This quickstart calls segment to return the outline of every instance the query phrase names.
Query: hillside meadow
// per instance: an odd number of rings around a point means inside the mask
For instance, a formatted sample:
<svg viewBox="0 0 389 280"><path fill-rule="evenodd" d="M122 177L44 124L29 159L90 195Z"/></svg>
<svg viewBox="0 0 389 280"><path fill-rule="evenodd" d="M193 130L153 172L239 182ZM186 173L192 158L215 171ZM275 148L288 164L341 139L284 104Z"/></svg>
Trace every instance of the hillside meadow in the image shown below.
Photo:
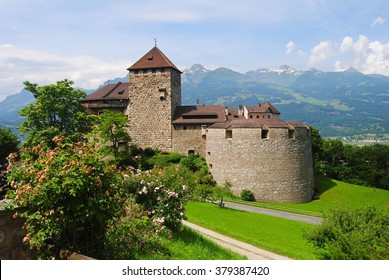
<svg viewBox="0 0 389 280"><path fill-rule="evenodd" d="M186 212L189 222L194 223L231 237L251 244L258 247L295 259L318 259L319 257L316 250L307 241L304 237L304 232L308 232L316 226L314 225L275 217L223 208L213 204L197 202L192 202L187 205ZM373 206L377 208L389 207L389 191L380 189L349 184L324 177L316 177L316 186L319 191L316 195L314 200L308 203L300 204L293 204L262 202L246 202L236 199L226 199L232 201L250 205L316 216L322 216L322 214L338 207L360 208L369 205Z"/></svg>
<svg viewBox="0 0 389 280"><path fill-rule="evenodd" d="M315 184L318 191L314 198L311 202L299 204L284 203L264 202L257 201L255 202L246 202L236 198L228 200L260 207L270 208L272 209L316 216L322 216L322 213L339 206L349 207L353 208L358 207L362 207L368 205L374 206L378 208L389 207L389 191L381 189L356 185L339 181L321 176L316 176L315 180Z"/></svg>

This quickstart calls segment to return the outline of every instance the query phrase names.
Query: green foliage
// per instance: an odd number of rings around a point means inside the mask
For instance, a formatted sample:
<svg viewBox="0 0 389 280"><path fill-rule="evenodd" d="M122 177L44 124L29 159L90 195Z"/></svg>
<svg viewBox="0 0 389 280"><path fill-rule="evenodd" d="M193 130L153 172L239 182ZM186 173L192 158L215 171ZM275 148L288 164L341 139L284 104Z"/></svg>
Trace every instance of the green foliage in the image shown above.
<svg viewBox="0 0 389 280"><path fill-rule="evenodd" d="M102 145L102 150L104 154L108 156L113 155L116 162L120 163L125 161L129 156L129 144L131 140L127 130L129 126L127 117L124 116L120 113L116 113L109 110L104 110L102 114L100 114L98 118L97 123L92 133L94 138Z"/></svg>
<svg viewBox="0 0 389 280"><path fill-rule="evenodd" d="M12 134L10 129L1 129L0 127L0 164L2 164L7 156L11 153L17 151L18 146L19 142L17 138L14 134Z"/></svg>
<svg viewBox="0 0 389 280"><path fill-rule="evenodd" d="M166 166L171 164L175 164L179 163L182 158L185 157L181 154L177 153L157 153L147 161L148 164L151 168L155 166L156 167L161 167ZM149 150L146 155L150 155L151 154Z"/></svg>
<svg viewBox="0 0 389 280"><path fill-rule="evenodd" d="M255 201L255 198L253 192L249 190L245 189L243 189L240 194L241 199L245 201Z"/></svg>
<svg viewBox="0 0 389 280"><path fill-rule="evenodd" d="M322 139L317 130L312 129L312 148L313 152L315 173L324 175L336 179L356 184L370 186L385 189L389 189L389 172L387 172L389 165L389 146L377 144L361 147L349 145L344 145L341 140L331 139Z"/></svg>
<svg viewBox="0 0 389 280"><path fill-rule="evenodd" d="M35 103L29 105L20 111L20 115L26 118L19 128L21 132L28 133L25 145L28 147L37 146L41 141L46 142L48 145L55 146L51 141L56 135L62 135L73 142L81 140L86 133L90 131L94 116L84 112L84 108L79 101L86 96L85 92L71 88L73 82L66 79L53 84L40 87L36 84L25 82L25 89L33 93L35 99Z"/></svg>
<svg viewBox="0 0 389 280"><path fill-rule="evenodd" d="M167 259L167 250L162 247L162 236L164 236L166 230L161 230L161 225L151 222L147 212L144 211L140 205L129 199L126 203L120 215L110 220L108 226L105 238L104 257L105 259L116 260L121 259L125 260L132 259Z"/></svg>
<svg viewBox="0 0 389 280"><path fill-rule="evenodd" d="M25 148L21 154L20 163L11 162L11 171L8 179L13 189L8 195L13 201L11 206L18 206L22 218L26 219L25 226L27 234L24 240L31 247L37 249L39 253L43 253L47 242L55 244L61 248L77 251L93 257L100 258L103 248L103 240L105 233L107 221L120 209L120 176L108 168L101 159L101 154L95 151L93 144L74 143L66 145L64 136L58 136L53 139L54 148L41 144L31 149Z"/></svg>
<svg viewBox="0 0 389 280"><path fill-rule="evenodd" d="M324 215L324 222L311 231L306 234L306 238L318 249L322 258L334 260L387 260L389 256L389 208L384 208L380 210L370 206L364 208L354 209L343 208L333 209Z"/></svg>
<svg viewBox="0 0 389 280"><path fill-rule="evenodd" d="M129 176L126 182L130 192L134 193L136 203L142 205L142 209L147 212L150 220L155 223L170 229L179 229L181 226L181 221L184 217L184 203L188 197L188 193L190 188L187 184L189 183L187 171L179 166L172 166L167 166L162 169L156 169L149 171L142 172L138 170L137 176Z"/></svg>

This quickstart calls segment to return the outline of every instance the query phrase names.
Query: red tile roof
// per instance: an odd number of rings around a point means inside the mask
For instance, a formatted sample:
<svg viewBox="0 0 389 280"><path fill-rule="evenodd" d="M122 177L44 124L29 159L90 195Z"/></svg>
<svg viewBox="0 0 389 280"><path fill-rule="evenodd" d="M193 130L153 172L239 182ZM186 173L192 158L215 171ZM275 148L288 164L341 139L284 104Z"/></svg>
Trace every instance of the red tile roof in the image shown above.
<svg viewBox="0 0 389 280"><path fill-rule="evenodd" d="M221 105L199 105L195 106L177 106L175 112L172 122L174 124L211 124L215 123L226 122L227 120L225 111L225 107Z"/></svg>
<svg viewBox="0 0 389 280"><path fill-rule="evenodd" d="M155 68L172 68L176 70L181 73L182 73L166 56L159 48L155 46L154 48L153 48L141 58L130 67L126 69L129 70L150 69Z"/></svg>
<svg viewBox="0 0 389 280"><path fill-rule="evenodd" d="M274 114L280 114L280 113L274 106L269 103L271 102L266 101L262 104L258 104L258 106L246 106L247 109L249 113L264 113L269 111Z"/></svg>
<svg viewBox="0 0 389 280"><path fill-rule="evenodd" d="M117 84L109 84L97 90L93 93L85 97L83 101L88 101L109 100L128 100L129 98L129 84L127 83L118 82Z"/></svg>

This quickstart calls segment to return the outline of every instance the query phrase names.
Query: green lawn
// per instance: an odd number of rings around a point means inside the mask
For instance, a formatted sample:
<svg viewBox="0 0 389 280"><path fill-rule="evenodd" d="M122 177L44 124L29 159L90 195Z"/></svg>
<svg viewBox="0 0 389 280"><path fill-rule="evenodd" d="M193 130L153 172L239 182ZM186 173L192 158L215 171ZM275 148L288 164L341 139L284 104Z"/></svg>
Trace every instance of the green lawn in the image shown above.
<svg viewBox="0 0 389 280"><path fill-rule="evenodd" d="M316 259L313 247L303 239L303 231L311 229L313 225L285 219L281 218L223 208L213 204L197 202L192 202L187 205L186 212L190 222L206 227L220 233L251 244L258 247L295 259Z"/></svg>
<svg viewBox="0 0 389 280"><path fill-rule="evenodd" d="M314 215L316 216L337 206L358 207L362 207L366 205L372 205L378 208L389 206L389 191L370 187L360 186L342 182L321 176L317 176L315 179L315 183L320 192L320 194L312 201L308 203L297 204L262 202L253 202L249 203L238 200L235 202L243 203L255 206L263 207L286 211L295 212L303 214Z"/></svg>
<svg viewBox="0 0 389 280"><path fill-rule="evenodd" d="M217 245L189 228L184 226L182 231L178 232L174 232L171 239L167 238L163 240L163 246L168 252L168 259L173 260L237 260L246 259L246 258L229 250L223 248Z"/></svg>

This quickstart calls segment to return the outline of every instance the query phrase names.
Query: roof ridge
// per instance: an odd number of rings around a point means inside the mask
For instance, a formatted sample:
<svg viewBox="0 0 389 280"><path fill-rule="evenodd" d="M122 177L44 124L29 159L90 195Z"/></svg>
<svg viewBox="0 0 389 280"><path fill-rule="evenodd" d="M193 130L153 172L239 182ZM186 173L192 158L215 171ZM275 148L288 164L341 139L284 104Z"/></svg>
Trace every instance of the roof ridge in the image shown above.
<svg viewBox="0 0 389 280"><path fill-rule="evenodd" d="M121 81L120 81L109 91L107 91L109 92L102 97L105 98L113 92L121 83Z"/></svg>
<svg viewBox="0 0 389 280"><path fill-rule="evenodd" d="M149 69L154 68L162 68L166 67L168 68L172 68L182 73L166 55L156 46L153 47L153 48L144 55L131 66L126 70L130 70Z"/></svg>

